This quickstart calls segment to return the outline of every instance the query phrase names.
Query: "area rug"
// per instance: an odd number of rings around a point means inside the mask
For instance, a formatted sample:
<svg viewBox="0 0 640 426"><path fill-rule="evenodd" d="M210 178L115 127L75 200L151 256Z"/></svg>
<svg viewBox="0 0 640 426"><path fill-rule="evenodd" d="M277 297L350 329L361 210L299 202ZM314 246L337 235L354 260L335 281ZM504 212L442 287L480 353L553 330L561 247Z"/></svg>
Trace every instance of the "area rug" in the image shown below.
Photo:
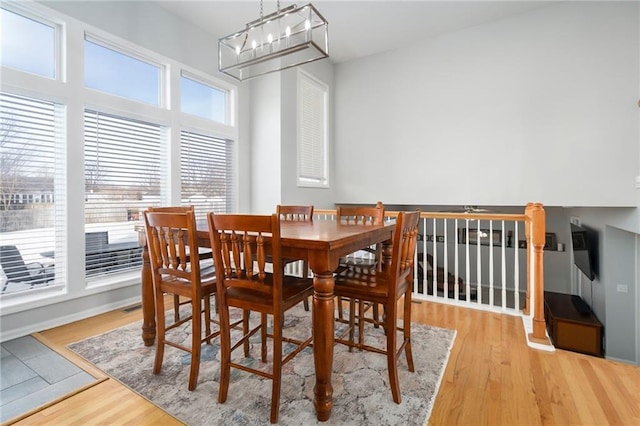
<svg viewBox="0 0 640 426"><path fill-rule="evenodd" d="M313 401L313 389L315 382L312 348L307 348L283 367L279 425L309 425L313 424L334 425L424 425L428 419L442 378L455 337L455 331L412 323L412 342L415 372L409 372L403 355L399 365L399 377L402 399L402 404L394 404L388 382L387 364L385 355L354 350L350 353L345 345L336 345L334 349L333 376L333 408L330 420L321 423L317 421ZM223 405L217 402L219 371L219 340L214 340L211 345L203 345L201 364L197 389L190 392L187 388L190 357L187 353L166 345L162 370L158 375L152 374L155 346L144 347L141 337L141 321L70 345L70 349L86 359L108 374L188 425L269 425L271 381L236 369L231 369L231 380L227 400ZM309 336L311 328L311 313L297 307L286 313L285 336ZM384 347L385 339L383 330L366 326L366 343ZM254 336L250 357L240 361L260 366L259 337ZM190 326L174 329L174 336L188 345L190 341ZM242 358L242 349L233 353L235 358ZM336 333L342 332L342 326L337 324Z"/></svg>

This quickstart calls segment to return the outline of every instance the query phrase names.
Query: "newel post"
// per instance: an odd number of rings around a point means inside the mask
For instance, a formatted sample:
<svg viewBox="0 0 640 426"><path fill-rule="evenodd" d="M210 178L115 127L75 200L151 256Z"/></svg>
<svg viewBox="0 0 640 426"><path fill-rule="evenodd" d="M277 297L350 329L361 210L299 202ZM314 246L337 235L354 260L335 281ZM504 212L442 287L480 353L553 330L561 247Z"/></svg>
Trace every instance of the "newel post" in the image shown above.
<svg viewBox="0 0 640 426"><path fill-rule="evenodd" d="M530 246L532 247L533 257L532 265L533 269L533 274L529 278L534 280L532 281L534 304L528 308L533 308L533 333L529 335L530 340L542 343L549 344L546 335L544 312L544 283L543 256L545 241L545 226L546 220L543 205L539 203L529 203L525 212L531 225L530 234L530 239L531 243L527 247L528 256L531 252ZM527 300L528 304L531 301ZM528 295L531 288L529 288Z"/></svg>
<svg viewBox="0 0 640 426"><path fill-rule="evenodd" d="M525 217L526 215L525 228L526 256L525 256L527 268L525 301L524 303L523 312L524 315L530 315L530 298L532 274L531 249L532 246L531 239L532 213L531 214L533 203L527 203L525 210Z"/></svg>

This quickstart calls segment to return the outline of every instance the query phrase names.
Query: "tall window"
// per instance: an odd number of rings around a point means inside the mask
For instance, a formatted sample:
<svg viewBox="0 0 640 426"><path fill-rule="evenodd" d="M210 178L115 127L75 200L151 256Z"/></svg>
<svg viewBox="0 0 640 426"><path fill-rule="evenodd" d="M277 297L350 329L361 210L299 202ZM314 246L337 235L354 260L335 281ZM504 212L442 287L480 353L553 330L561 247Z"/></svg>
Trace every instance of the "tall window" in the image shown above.
<svg viewBox="0 0 640 426"><path fill-rule="evenodd" d="M182 184L181 195L183 205L194 205L197 214L203 215L207 212L226 213L232 211L233 205L232 152L233 145L231 141L191 132L181 131L181 180Z"/></svg>
<svg viewBox="0 0 640 426"><path fill-rule="evenodd" d="M110 274L138 268L141 263L140 251L134 226L141 212L148 206L160 204L161 188L160 168L163 137L163 129L158 125L102 113L91 110L85 110L85 236L86 252L85 267L87 276Z"/></svg>
<svg viewBox="0 0 640 426"><path fill-rule="evenodd" d="M297 132L298 138L297 142L298 150L298 186L329 187L328 172L328 87L301 70L298 70L298 109Z"/></svg>
<svg viewBox="0 0 640 426"><path fill-rule="evenodd" d="M0 244L1 248L0 257L2 294L41 288L55 284L54 265L54 261L63 264L63 253L55 252L55 203L62 201L63 194L55 191L56 172L55 157L59 129L56 118L57 106L53 103L0 92Z"/></svg>

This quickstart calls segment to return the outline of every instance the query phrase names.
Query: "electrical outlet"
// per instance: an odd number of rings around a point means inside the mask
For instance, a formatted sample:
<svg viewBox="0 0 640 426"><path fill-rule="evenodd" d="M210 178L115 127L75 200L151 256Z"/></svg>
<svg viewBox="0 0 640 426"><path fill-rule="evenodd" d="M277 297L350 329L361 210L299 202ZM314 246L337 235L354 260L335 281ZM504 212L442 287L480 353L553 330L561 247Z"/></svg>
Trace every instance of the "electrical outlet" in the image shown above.
<svg viewBox="0 0 640 426"><path fill-rule="evenodd" d="M617 292L626 293L628 293L628 286L623 284L618 284L617 287Z"/></svg>

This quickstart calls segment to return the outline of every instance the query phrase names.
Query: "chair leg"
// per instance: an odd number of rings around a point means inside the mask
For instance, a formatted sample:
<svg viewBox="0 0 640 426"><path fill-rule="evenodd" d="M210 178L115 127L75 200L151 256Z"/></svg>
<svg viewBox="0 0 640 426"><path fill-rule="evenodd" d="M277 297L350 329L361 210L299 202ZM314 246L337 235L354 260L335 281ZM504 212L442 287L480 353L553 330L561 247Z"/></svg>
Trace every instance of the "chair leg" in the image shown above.
<svg viewBox="0 0 640 426"><path fill-rule="evenodd" d="M281 383L282 361L282 329L284 321L284 314L272 316L274 321L273 332L273 359L272 382L272 393L271 412L270 419L271 423L277 423L278 419Z"/></svg>
<svg viewBox="0 0 640 426"><path fill-rule="evenodd" d="M342 297L338 296L337 298L338 314L338 318L341 320L343 320L342 303Z"/></svg>
<svg viewBox="0 0 640 426"><path fill-rule="evenodd" d="M180 315L179 311L180 307L180 300L179 295L174 294L173 296L174 312L174 322L178 322L180 319Z"/></svg>
<svg viewBox="0 0 640 426"><path fill-rule="evenodd" d="M308 278L308 264L305 260L303 263L302 269L303 267L302 274L302 278ZM310 309L309 306L309 302L308 298L305 298L303 301L304 310L307 311L311 310Z"/></svg>
<svg viewBox="0 0 640 426"><path fill-rule="evenodd" d="M211 334L211 302L210 297L208 294L204 299L204 316L205 332L205 336L207 336L206 341L207 344L211 344L211 337L209 337Z"/></svg>
<svg viewBox="0 0 640 426"><path fill-rule="evenodd" d="M360 300L358 306L359 317L358 320L358 337L359 345L363 345L364 343L364 326L365 306L364 301ZM374 306L376 305L374 302Z"/></svg>
<svg viewBox="0 0 640 426"><path fill-rule="evenodd" d="M352 345L349 346L349 352L353 352L353 348L355 329L355 299L350 299L349 306L349 341Z"/></svg>
<svg viewBox="0 0 640 426"><path fill-rule="evenodd" d="M408 369L411 373L415 371L412 354L411 339L411 316L412 298L412 294L411 290L412 286L409 286L405 294L404 299L404 310L403 327L403 331L404 341L406 342L405 349L405 354L407 361Z"/></svg>
<svg viewBox="0 0 640 426"><path fill-rule="evenodd" d="M267 314L261 312L261 330L260 328L261 336L261 358L262 362L267 362L267 323L268 325L267 318Z"/></svg>
<svg viewBox="0 0 640 426"><path fill-rule="evenodd" d="M230 377L230 352L231 348L230 337L230 328L229 311L228 307L219 308L220 331L220 352L221 356L220 365L220 380L218 396L218 403L224 403L227 399ZM243 319L247 316L243 313Z"/></svg>
<svg viewBox="0 0 640 426"><path fill-rule="evenodd" d="M380 319L379 316L379 304L377 303L373 303L373 314L374 324L374 328L379 328Z"/></svg>
<svg viewBox="0 0 640 426"><path fill-rule="evenodd" d="M398 368L398 359L396 347L397 347L396 316L397 313L395 308L391 307L387 313L386 329L387 331L387 357L389 377L389 382L391 389L393 399L395 403L400 404L401 402L401 398L399 385Z"/></svg>
<svg viewBox="0 0 640 426"><path fill-rule="evenodd" d="M161 291L157 291L155 296L156 300L156 350L153 371L154 374L158 374L162 367L165 342L165 317L164 296Z"/></svg>
<svg viewBox="0 0 640 426"><path fill-rule="evenodd" d="M195 389L197 385L198 374L199 372L201 347L202 335L202 312L200 299L192 298L191 304L192 308L192 331L191 354L191 360L189 382L188 389L191 391Z"/></svg>
<svg viewBox="0 0 640 426"><path fill-rule="evenodd" d="M242 322L243 328L243 336L246 336L249 332L249 327L250 311L248 310L243 310L243 318ZM244 351L244 355L245 357L249 357L249 339L245 339L243 345ZM227 326L228 328L229 324L227 321Z"/></svg>

